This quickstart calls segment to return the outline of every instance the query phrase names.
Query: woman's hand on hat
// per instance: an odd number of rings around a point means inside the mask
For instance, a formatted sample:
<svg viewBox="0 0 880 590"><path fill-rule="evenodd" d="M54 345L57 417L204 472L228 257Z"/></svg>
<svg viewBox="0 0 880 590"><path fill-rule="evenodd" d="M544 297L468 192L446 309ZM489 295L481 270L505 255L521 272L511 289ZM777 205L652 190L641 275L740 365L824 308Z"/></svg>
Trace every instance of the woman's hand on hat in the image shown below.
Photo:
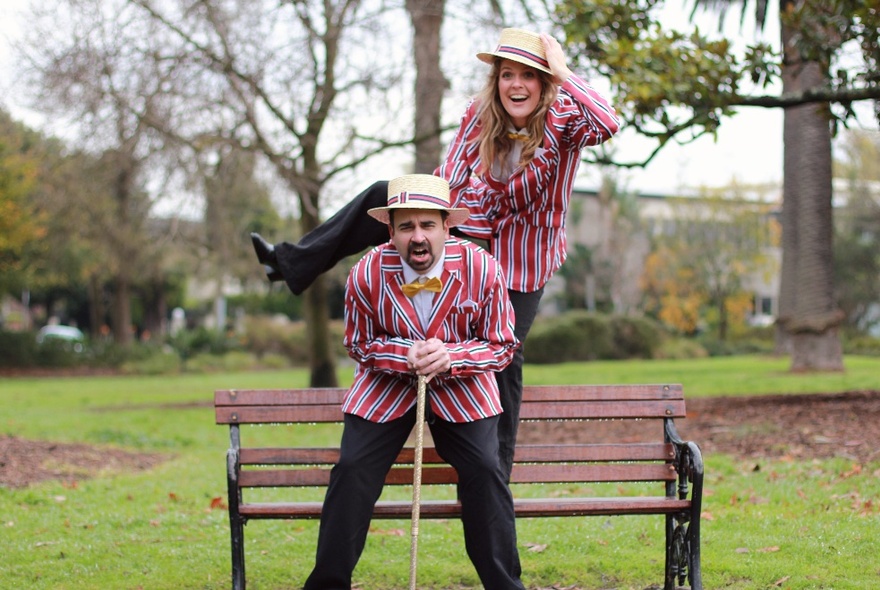
<svg viewBox="0 0 880 590"><path fill-rule="evenodd" d="M559 42L553 37L543 32L540 36L543 43L548 64L554 78L554 82L560 85L564 84L572 74L571 70L567 67L565 55Z"/></svg>

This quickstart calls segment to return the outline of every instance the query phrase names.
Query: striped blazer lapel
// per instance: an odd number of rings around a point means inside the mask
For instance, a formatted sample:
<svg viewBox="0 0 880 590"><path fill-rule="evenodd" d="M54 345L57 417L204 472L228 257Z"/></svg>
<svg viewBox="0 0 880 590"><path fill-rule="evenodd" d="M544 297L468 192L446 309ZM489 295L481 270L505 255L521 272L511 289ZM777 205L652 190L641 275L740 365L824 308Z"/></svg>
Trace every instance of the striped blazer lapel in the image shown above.
<svg viewBox="0 0 880 590"><path fill-rule="evenodd" d="M404 336L408 334L424 338L424 333L415 308L411 299L403 294L401 286L404 282L404 277L399 255L394 248L389 248L383 253L381 269L382 291L382 297L383 301L380 307L384 322L394 323L394 333Z"/></svg>
<svg viewBox="0 0 880 590"><path fill-rule="evenodd" d="M459 299L459 295L463 287L461 277L462 255L460 246L452 240L447 240L445 247L445 264L441 279L443 283L443 290L435 298L430 321L427 331L428 338L437 336L452 307Z"/></svg>

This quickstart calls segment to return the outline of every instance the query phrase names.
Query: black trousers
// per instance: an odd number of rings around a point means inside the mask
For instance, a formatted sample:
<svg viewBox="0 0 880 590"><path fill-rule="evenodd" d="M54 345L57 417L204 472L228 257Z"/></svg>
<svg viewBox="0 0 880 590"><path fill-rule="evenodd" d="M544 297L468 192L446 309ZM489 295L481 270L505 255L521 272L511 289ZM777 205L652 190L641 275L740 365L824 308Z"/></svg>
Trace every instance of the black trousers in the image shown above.
<svg viewBox="0 0 880 590"><path fill-rule="evenodd" d="M400 419L385 423L374 423L352 415L345 415L340 460L333 469L325 498L319 532L315 566L305 584L305 590L350 590L352 573L364 548L374 505L382 491L385 476L411 431L415 421L415 408ZM498 461L497 417L465 423L451 423L435 418L428 421L435 446L441 457L456 469L459 479L458 486L466 551L486 590L525 590L520 578L521 569L516 542L515 520L511 494Z"/></svg>
<svg viewBox="0 0 880 590"><path fill-rule="evenodd" d="M301 294L318 276L331 268L344 257L356 254L369 247L379 245L388 241L390 236L386 226L367 215L368 208L387 206L387 181L378 181L362 192L330 218L308 233L297 243L282 242L275 245L276 257L282 274L290 290L297 295Z"/></svg>
<svg viewBox="0 0 880 590"><path fill-rule="evenodd" d="M294 294L301 294L321 274L331 268L344 257L358 253L369 247L379 245L389 240L388 228L367 215L368 208L386 206L388 181L377 181L340 209L335 215L307 234L297 243L282 242L275 245L277 261L286 283ZM503 371L496 374L504 414L500 418L498 429L501 463L509 481L519 421L519 413L522 396L522 368L524 359L521 347L515 354L512 363ZM544 288L528 293L508 290L515 316L515 332L518 339L524 342L534 321Z"/></svg>
<svg viewBox="0 0 880 590"><path fill-rule="evenodd" d="M509 483L519 423L520 408L522 403L524 354L521 346L515 351L512 362L503 370L496 375L503 412L499 417L498 433L499 439L499 454L501 466ZM544 289L542 288L537 291L526 293L508 290L508 294L515 314L515 334L520 342L524 342L534 321Z"/></svg>

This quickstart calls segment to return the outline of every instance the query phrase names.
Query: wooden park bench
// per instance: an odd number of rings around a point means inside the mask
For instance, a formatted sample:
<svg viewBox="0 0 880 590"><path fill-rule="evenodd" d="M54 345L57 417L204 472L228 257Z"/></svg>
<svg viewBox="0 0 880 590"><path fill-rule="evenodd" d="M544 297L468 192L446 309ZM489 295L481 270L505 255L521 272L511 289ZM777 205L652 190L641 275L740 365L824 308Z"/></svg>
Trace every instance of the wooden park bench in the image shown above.
<svg viewBox="0 0 880 590"><path fill-rule="evenodd" d="M673 590L687 582L692 590L702 589L700 558L700 520L703 482L703 460L698 445L680 439L673 420L687 415L681 385L577 385L573 386L531 386L524 389L519 440L511 480L512 484L627 482L655 482L657 492L640 496L617 495L601 497L548 496L554 487L537 487L546 497L518 497L519 485L513 487L517 518L605 515L665 515L665 590ZM341 423L341 404L346 389L222 390L215 392L216 423L229 425L231 445L227 455L228 502L231 533L233 590L245 589L244 525L251 519L319 519L322 501L247 501L254 488L294 488L327 486L331 467L338 458L338 448L265 448L242 445L242 425ZM432 499L431 486L455 484L456 472L441 460L426 438L424 451L420 519L447 519L460 517L460 504L454 499ZM563 429L563 422L577 421L577 433L602 433L609 440L523 443L528 428L543 420L553 422L552 431ZM407 445L386 477L386 485L412 485L414 450ZM381 499L374 508L373 519L410 519L411 499L397 501Z"/></svg>

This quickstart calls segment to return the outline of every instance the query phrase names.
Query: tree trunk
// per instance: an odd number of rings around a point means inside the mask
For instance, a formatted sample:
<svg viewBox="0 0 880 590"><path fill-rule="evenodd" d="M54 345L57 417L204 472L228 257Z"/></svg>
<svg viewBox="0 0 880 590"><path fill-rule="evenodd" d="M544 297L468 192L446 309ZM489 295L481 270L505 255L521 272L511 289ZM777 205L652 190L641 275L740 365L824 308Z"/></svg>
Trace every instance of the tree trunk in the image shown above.
<svg viewBox="0 0 880 590"><path fill-rule="evenodd" d="M304 310L307 328L307 339L312 353L310 357L310 383L312 387L337 387L336 362L330 335L329 322L329 313L324 276L320 275L304 293Z"/></svg>
<svg viewBox="0 0 880 590"><path fill-rule="evenodd" d="M105 323L105 312L103 302L103 289L96 276L93 275L88 278L88 301L90 324L89 332L93 338L102 333L102 329Z"/></svg>
<svg viewBox="0 0 880 590"><path fill-rule="evenodd" d="M843 370L843 356L838 329L842 316L836 308L833 295L831 133L828 104L815 103L786 108L784 118L784 172L782 226L783 253L778 324L789 340L777 339L777 351L790 347L792 371ZM828 77L820 63L803 61L792 42L795 31L788 30L783 21L782 38L784 52L783 67L783 92L802 91L823 85ZM780 10L786 10L789 2L781 2Z"/></svg>
<svg viewBox="0 0 880 590"><path fill-rule="evenodd" d="M783 130L783 200L780 220L782 232L782 255L779 296L776 329L775 353L779 355L791 355L791 337L789 331L789 326L795 305L796 279L798 252L798 229L795 215L798 208L798 200L802 192L801 185L802 177L797 173L800 154L794 147L802 142L801 129L797 123L793 109L786 109L784 113ZM782 46L787 49L784 57L781 75L783 83L783 92L789 92L798 87L798 68L794 65L800 62L791 46L791 36L793 32L783 25L782 36Z"/></svg>
<svg viewBox="0 0 880 590"><path fill-rule="evenodd" d="M129 279L121 274L114 279L114 290L112 307L113 323L113 330L114 342L119 345L128 346L133 342L133 338L131 312L131 287Z"/></svg>
<svg viewBox="0 0 880 590"><path fill-rule="evenodd" d="M440 39L445 7L445 0L406 0L406 9L410 17L413 28L413 45L416 70L415 93L415 124L416 150L415 173L432 174L440 162L442 157L442 150L440 138L440 119L443 94L448 85L440 66Z"/></svg>
<svg viewBox="0 0 880 590"><path fill-rule="evenodd" d="M320 275L304 293L303 310L307 327L307 344L309 348L310 387L338 387L338 380L336 374L336 361L331 343L329 324L329 313L324 276ZM319 225L320 221L316 213L319 196L317 188L310 188L300 194L301 206L301 228L304 235Z"/></svg>

